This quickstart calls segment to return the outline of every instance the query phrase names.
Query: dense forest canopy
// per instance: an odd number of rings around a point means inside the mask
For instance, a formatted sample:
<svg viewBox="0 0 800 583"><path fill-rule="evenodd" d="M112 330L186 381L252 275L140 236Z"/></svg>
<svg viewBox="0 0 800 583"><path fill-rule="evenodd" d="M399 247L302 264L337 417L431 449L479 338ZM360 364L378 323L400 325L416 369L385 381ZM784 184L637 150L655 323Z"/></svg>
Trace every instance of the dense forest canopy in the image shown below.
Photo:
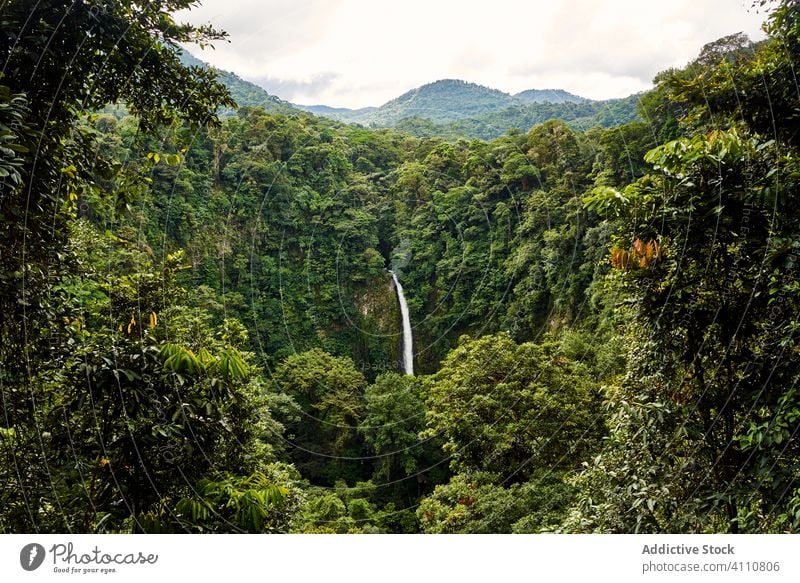
<svg viewBox="0 0 800 583"><path fill-rule="evenodd" d="M604 123L590 104L561 95L563 103L499 106L506 96L465 85L489 109L467 119L397 118L395 128L367 128L299 111L231 75L221 76L184 55L181 44L225 38L219 30L180 24L172 16L195 1L0 0L0 418L0 532L295 532L318 533L661 532L796 532L800 529L798 349L800 218L794 210L800 181L797 85L789 81L800 64L800 7L793 1L768 2L767 39L756 44L737 34L707 45L687 67L662 72L652 90L621 104ZM400 314L389 268L402 280L413 324L416 377L400 374Z"/></svg>

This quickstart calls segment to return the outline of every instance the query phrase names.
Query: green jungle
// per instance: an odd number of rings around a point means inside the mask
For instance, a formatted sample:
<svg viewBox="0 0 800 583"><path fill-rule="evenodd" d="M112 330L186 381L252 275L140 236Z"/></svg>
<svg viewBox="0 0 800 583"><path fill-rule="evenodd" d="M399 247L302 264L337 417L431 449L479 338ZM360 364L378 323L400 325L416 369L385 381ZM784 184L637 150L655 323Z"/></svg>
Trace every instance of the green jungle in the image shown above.
<svg viewBox="0 0 800 583"><path fill-rule="evenodd" d="M211 26L182 25L174 14L197 3L192 0L0 0L0 532L144 533L787 533L800 531L800 215L795 198L800 192L800 6L792 0L755 2L767 15L764 41L734 34L700 48L691 64L659 73L650 91L608 104L566 102L538 107L506 100L461 120L427 117L393 102L391 112L367 112L364 122L316 116L183 54L186 43L209 44L227 35ZM414 375L403 373L401 312L391 272L402 282L413 328ZM449 100L445 83L431 98Z"/></svg>

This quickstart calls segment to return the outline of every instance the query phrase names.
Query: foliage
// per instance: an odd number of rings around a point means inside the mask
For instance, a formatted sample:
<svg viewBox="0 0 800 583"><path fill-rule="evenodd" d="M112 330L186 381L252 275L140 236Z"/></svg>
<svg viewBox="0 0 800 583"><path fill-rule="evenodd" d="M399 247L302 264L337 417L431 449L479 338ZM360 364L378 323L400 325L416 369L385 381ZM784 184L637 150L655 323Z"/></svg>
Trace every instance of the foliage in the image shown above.
<svg viewBox="0 0 800 583"><path fill-rule="evenodd" d="M571 488L563 483L558 475L546 470L528 482L497 486L495 476L481 473L456 475L449 483L437 486L434 493L423 500L417 512L423 533L471 534L513 533L529 533L542 532L557 527L571 501Z"/></svg>
<svg viewBox="0 0 800 583"><path fill-rule="evenodd" d="M579 479L584 494L568 525L569 529L628 532L754 532L798 529L790 507L798 452L791 439L796 429L796 318L799 283L794 269L800 235L795 214L790 209L798 175L795 137L791 130L796 110L787 106L779 88L773 105L764 94L748 94L757 77L768 86L776 81L772 74L796 63L798 52L782 52L796 40L800 11L795 3L783 2L772 14L767 28L771 38L754 48L736 36L706 47L700 58L687 68L664 78L662 84L687 107L683 136L651 150L646 157L652 172L624 190L624 197L613 191L598 192L586 202L609 209L619 218L611 259L619 271L613 275L630 304L629 343L634 349L626 377L607 391L611 432L608 446ZM645 241L662 248L655 261L646 260ZM640 264L634 268L625 258L632 243ZM774 116L768 127L760 116L768 109ZM784 56L776 62L776 50Z"/></svg>
<svg viewBox="0 0 800 583"><path fill-rule="evenodd" d="M602 420L593 417L594 403L590 380L579 363L570 362L551 345L528 343L517 345L506 332L470 341L465 338L446 358L440 371L431 377L426 391L428 404L426 436L441 434L445 440L443 449L450 459L451 467L458 472L492 472L511 483L523 480L538 468L573 468L594 451L602 429Z"/></svg>
<svg viewBox="0 0 800 583"><path fill-rule="evenodd" d="M510 130L526 130L535 125L554 119L564 120L574 128L584 130L597 126L606 128L623 125L637 120L637 106L640 96L636 95L621 99L595 101L579 98L558 90L535 91L531 90L512 96L497 90L464 81L448 79L434 82L414 89L380 106L353 110L348 109L298 106L314 113L341 121L361 124L368 127L392 127L418 137L475 138L490 140L504 135Z"/></svg>
<svg viewBox="0 0 800 583"><path fill-rule="evenodd" d="M797 363L800 221L793 207L798 184L797 93L790 80L800 54L800 10L795 2L773 2L763 43L734 34L707 45L688 67L661 72L649 93L609 102L522 103L506 94L462 82L438 82L356 115L397 129L368 129L302 114L238 79L193 61L177 44L223 38L214 28L177 24L172 13L193 6L192 0L27 3L9 0L0 14L0 55L6 64L0 86L0 478L0 532L300 532L306 533L671 532L796 532L800 524ZM405 287L413 325L416 377L397 374L401 338L398 304L388 267ZM242 101L236 114L226 86Z"/></svg>
<svg viewBox="0 0 800 583"><path fill-rule="evenodd" d="M288 357L277 369L273 377L276 390L292 397L296 405L294 410L288 412L286 423L289 440L292 444L291 455L303 475L315 481L332 484L338 479L360 475L358 426L364 415L364 392L367 384L364 377L347 357L334 357L318 349Z"/></svg>
<svg viewBox="0 0 800 583"><path fill-rule="evenodd" d="M410 500L417 500L435 485L444 481L447 473L446 464L442 463L441 439L435 437L422 439L419 434L424 429L426 408L422 382L415 377L393 373L384 373L368 386L365 393L366 413L359 430L363 434L367 452L375 467L372 480L376 487L375 499L392 501L398 509L408 506Z"/></svg>
<svg viewBox="0 0 800 583"><path fill-rule="evenodd" d="M258 473L245 478L227 477L217 481L202 479L198 484L198 499L184 498L177 503L176 508L179 518L187 521L200 532L213 532L215 527L227 532L232 525L244 531L254 533L264 532L274 508L280 508L284 503L288 492L286 488L274 485L264 474ZM213 518L213 526L204 526Z"/></svg>
<svg viewBox="0 0 800 583"><path fill-rule="evenodd" d="M309 492L307 502L295 516L292 526L292 532L311 534L351 534L412 533L418 531L418 525L413 511L403 509L397 510L393 501L382 505L373 501L378 487L371 482L357 482L354 487L348 487L345 483L340 481L330 490L312 488Z"/></svg>

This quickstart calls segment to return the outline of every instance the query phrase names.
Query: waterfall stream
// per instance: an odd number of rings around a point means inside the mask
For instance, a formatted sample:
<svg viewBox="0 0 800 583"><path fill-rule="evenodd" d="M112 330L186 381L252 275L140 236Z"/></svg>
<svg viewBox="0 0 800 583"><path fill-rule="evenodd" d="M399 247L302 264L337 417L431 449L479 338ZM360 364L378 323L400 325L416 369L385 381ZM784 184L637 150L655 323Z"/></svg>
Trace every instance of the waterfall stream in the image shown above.
<svg viewBox="0 0 800 583"><path fill-rule="evenodd" d="M394 272L389 270L392 276L399 302L402 319L402 363L405 374L413 376L413 338L411 326L408 306L404 295L403 288Z"/></svg>

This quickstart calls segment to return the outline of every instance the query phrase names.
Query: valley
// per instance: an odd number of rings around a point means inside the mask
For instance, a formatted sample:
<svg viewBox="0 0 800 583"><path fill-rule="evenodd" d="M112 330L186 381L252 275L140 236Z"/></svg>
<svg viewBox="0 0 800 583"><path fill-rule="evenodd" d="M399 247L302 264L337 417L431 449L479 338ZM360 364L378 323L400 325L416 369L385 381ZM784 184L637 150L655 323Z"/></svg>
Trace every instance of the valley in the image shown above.
<svg viewBox="0 0 800 583"><path fill-rule="evenodd" d="M800 61L800 8L789 0L770 2L765 41L753 42L739 33L705 45L688 65L659 73L651 90L619 100L591 101L554 88L512 94L455 79L435 80L376 107L357 110L292 104L229 72L216 72L179 47L225 39L215 28L175 24L171 13L191 2L111 3L99 12L11 0L2 6L3 29L19 31L14 42L0 44L0 250L0 533L795 533L800 529L798 347L800 221L793 209L800 175L796 86L788 82Z"/></svg>

